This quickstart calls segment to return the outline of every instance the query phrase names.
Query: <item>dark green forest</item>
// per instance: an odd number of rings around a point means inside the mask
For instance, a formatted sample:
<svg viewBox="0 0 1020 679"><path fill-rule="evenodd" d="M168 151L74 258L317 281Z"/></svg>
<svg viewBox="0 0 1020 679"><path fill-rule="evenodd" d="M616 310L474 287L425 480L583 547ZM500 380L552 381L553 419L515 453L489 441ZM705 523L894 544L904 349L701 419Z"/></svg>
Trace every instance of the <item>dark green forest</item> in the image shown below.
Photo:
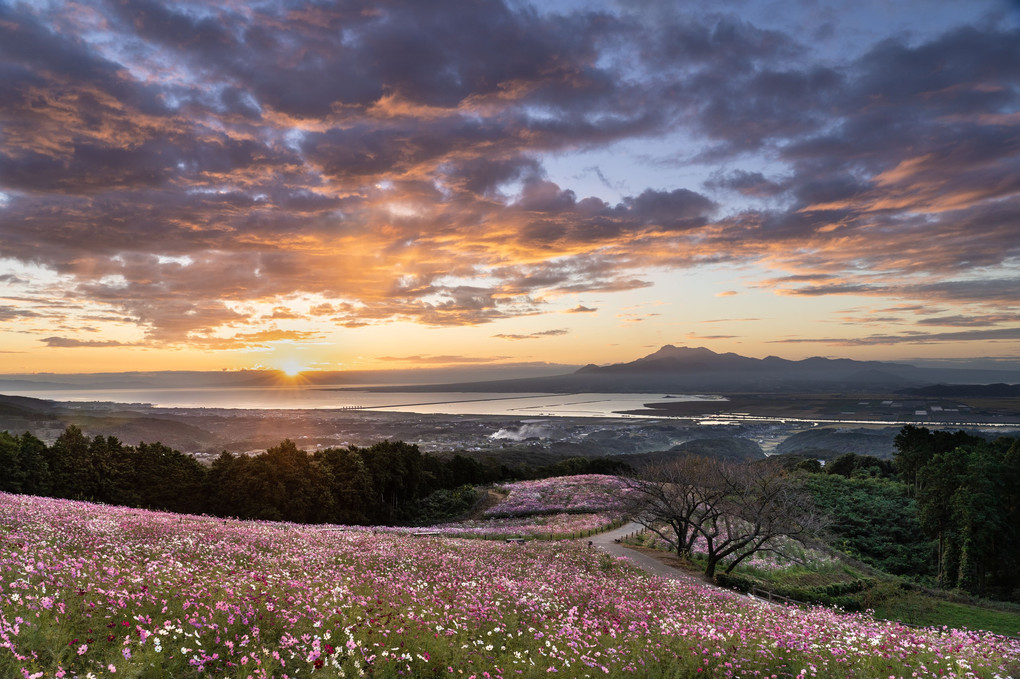
<svg viewBox="0 0 1020 679"><path fill-rule="evenodd" d="M907 424L896 437L894 458L890 461L848 452L823 466L816 459L801 460L795 467L806 472L805 481L819 509L828 515L833 546L885 572L908 577L921 584L991 598L1020 601L1020 439L1002 437L991 441L962 431L934 431Z"/></svg>
<svg viewBox="0 0 1020 679"><path fill-rule="evenodd" d="M948 589L956 588L983 596L1020 599L1020 439L1002 438L988 441L963 433L931 432L924 428L906 427L896 439L897 454L895 459L898 471L916 502L919 522L926 535L936 540L935 568L938 585Z"/></svg>
<svg viewBox="0 0 1020 679"><path fill-rule="evenodd" d="M208 465L159 443L126 445L113 437L87 437L78 427L69 426L51 446L29 433L18 436L0 431L0 491L90 501L149 509L247 519L362 525L423 524L462 514L471 508L476 496L475 486L507 481L587 473L619 474L628 470L624 463L605 459L569 458L545 467L506 466L457 454L442 457L421 453L417 446L397 441L384 441L368 447L327 448L308 454L288 439L258 455L236 455L224 452Z"/></svg>

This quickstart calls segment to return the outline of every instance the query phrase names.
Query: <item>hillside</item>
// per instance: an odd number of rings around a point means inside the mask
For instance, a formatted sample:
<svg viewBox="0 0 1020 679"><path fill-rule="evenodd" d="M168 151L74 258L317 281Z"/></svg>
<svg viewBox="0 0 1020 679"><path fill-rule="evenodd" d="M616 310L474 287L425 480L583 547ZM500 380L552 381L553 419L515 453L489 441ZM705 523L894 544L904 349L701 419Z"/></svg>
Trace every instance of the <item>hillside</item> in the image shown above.
<svg viewBox="0 0 1020 679"><path fill-rule="evenodd" d="M896 427L878 429L821 427L796 433L787 438L778 445L775 452L781 454L809 453L817 457L834 457L846 453L852 453L875 456L881 458L891 458L894 452L894 439L900 429Z"/></svg>
<svg viewBox="0 0 1020 679"><path fill-rule="evenodd" d="M744 438L734 437L716 437L714 438L701 438L685 442L672 448L670 452L680 452L712 458L735 460L745 460L764 459L765 455L760 445L753 441Z"/></svg>
<svg viewBox="0 0 1020 679"><path fill-rule="evenodd" d="M861 676L1015 676L1020 668L1020 643L992 636L952 631L919 630L825 609L801 610L769 605L728 593L643 575L621 561L572 541L518 544L384 534L339 527L237 521L167 514L24 496L0 495L0 677L152 676L154 666L162 676L437 676L544 677L554 672L561 676L797 676L838 677Z"/></svg>

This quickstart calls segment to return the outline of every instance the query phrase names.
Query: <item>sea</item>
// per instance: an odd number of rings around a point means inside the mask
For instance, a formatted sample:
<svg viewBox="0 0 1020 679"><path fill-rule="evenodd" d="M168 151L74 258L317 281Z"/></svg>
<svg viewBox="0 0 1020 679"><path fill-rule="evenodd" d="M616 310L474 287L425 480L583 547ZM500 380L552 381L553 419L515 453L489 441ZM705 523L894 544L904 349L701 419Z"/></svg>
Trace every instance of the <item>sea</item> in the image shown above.
<svg viewBox="0 0 1020 679"><path fill-rule="evenodd" d="M674 401L708 401L720 398L705 395L665 394L572 393L568 394L530 393L418 392L377 392L321 387L294 387L133 389L63 389L17 390L18 395L63 402L132 404L163 408L258 409L273 410L328 409L363 410L427 414L588 417L623 417L622 412L642 409L648 403Z"/></svg>

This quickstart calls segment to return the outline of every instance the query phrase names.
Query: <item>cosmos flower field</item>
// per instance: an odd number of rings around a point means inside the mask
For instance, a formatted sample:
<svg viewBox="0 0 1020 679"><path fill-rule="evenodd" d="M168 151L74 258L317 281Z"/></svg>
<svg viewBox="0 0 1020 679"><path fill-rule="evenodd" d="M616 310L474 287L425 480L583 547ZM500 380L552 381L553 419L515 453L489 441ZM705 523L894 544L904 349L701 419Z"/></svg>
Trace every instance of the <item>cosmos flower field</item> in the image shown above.
<svg viewBox="0 0 1020 679"><path fill-rule="evenodd" d="M623 522L622 508L628 491L623 481L616 476L589 474L509 483L497 488L506 495L499 503L485 511L483 518L449 523L430 527L431 530L448 537L522 537L546 539L582 537L618 526Z"/></svg>
<svg viewBox="0 0 1020 679"><path fill-rule="evenodd" d="M624 509L629 491L626 482L619 477L597 474L587 474L516 482L501 487L508 494L503 501L485 512L485 516L495 518L528 516L558 513L596 513Z"/></svg>
<svg viewBox="0 0 1020 679"><path fill-rule="evenodd" d="M618 513L587 513L583 514L557 513L555 514L542 514L518 517L470 520L430 527L441 534L456 537L474 537L499 538L526 537L542 539L554 539L558 537L585 537L621 525L622 521Z"/></svg>
<svg viewBox="0 0 1020 679"><path fill-rule="evenodd" d="M768 606L727 592L652 577L576 541L505 543L184 516L0 493L0 677L70 677L446 677L631 676L654 677L1020 677L1020 642L962 631L917 630L824 609L799 610Z"/></svg>

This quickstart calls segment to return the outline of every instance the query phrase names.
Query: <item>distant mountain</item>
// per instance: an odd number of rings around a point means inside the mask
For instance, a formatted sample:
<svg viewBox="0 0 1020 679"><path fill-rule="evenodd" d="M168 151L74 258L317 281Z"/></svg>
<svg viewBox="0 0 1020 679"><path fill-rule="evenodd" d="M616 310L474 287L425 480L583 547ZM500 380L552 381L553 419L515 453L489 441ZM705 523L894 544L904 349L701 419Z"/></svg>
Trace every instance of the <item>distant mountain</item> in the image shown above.
<svg viewBox="0 0 1020 679"><path fill-rule="evenodd" d="M890 392L940 383L1001 382L1013 374L1020 380L1020 371L995 371L931 368L920 368L909 364L814 357L795 361L772 356L762 359L751 358L732 353L717 353L703 347L681 347L666 345L653 353L630 362L601 366L589 364L572 373L547 377L416 386L415 390L535 392L656 393L755 393ZM400 391L412 390L401 386ZM398 388L379 388L392 391Z"/></svg>
<svg viewBox="0 0 1020 679"><path fill-rule="evenodd" d="M919 367L903 363L815 357L794 361L773 356L759 359L732 353L717 353L703 347L680 347L667 344L651 354L629 362L601 366L590 364L574 370L573 366L542 364L502 364L380 371L303 372L296 382L308 387L387 391L539 392L648 393L677 394L778 393L889 393L938 385L987 385L997 383L1020 383L1020 370L1006 371ZM240 371L165 371L79 374L34 374L0 375L0 392L58 399L64 390L270 387L295 383L276 370L244 370Z"/></svg>

